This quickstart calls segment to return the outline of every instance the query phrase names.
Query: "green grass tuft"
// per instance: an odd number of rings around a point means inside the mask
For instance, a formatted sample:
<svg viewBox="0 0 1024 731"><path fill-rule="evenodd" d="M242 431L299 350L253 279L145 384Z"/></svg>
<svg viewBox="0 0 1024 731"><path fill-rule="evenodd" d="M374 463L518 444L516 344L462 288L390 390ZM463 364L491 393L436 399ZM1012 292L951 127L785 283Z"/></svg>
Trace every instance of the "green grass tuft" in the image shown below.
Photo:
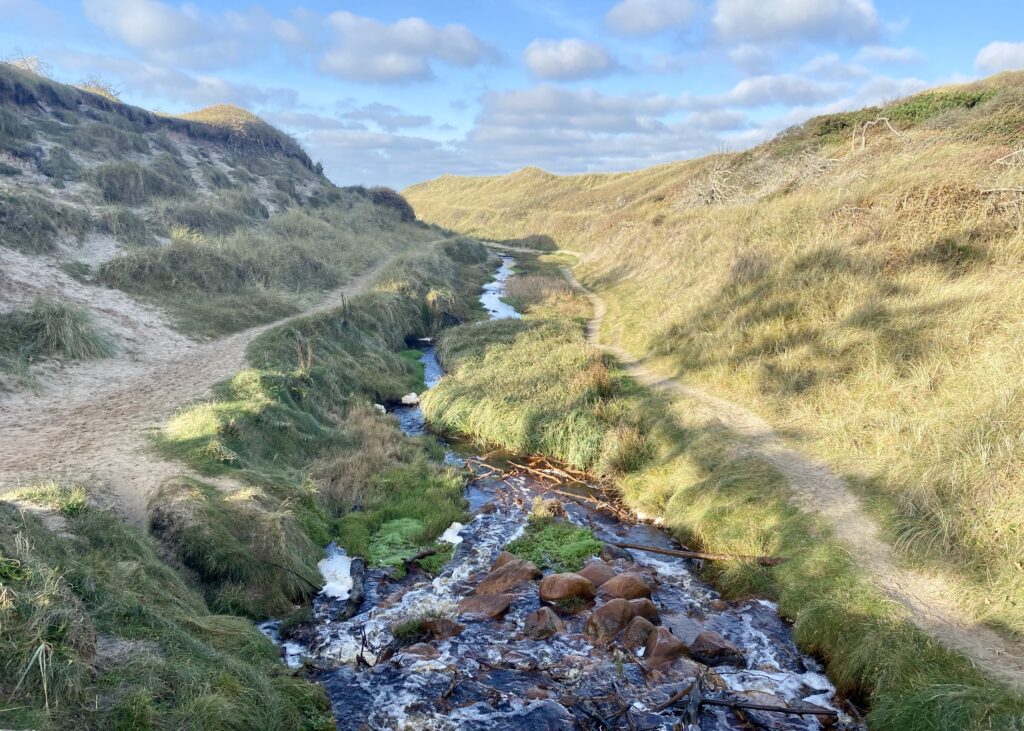
<svg viewBox="0 0 1024 731"><path fill-rule="evenodd" d="M591 529L548 517L531 516L528 521L524 535L507 545L505 550L521 558L531 561L540 568L550 568L557 572L573 572L582 568L586 559L597 555L603 547L602 543L596 539Z"/></svg>

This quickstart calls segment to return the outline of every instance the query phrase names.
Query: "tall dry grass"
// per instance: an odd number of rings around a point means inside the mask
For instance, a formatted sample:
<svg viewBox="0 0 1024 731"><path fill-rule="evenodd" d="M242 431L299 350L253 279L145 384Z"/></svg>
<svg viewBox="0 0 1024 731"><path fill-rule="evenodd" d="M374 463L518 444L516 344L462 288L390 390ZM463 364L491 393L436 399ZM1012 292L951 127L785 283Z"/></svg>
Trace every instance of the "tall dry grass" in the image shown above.
<svg viewBox="0 0 1024 731"><path fill-rule="evenodd" d="M1014 151L1024 146L1024 74L1007 74L968 87L939 90L873 110L817 119L751 151L665 165L636 173L558 177L533 169L503 177L466 180L449 176L406 191L425 220L494 239L546 233L564 248L587 252L577 270L609 305L602 338L650 358L661 369L760 412L809 450L829 460L861 488L907 558L959 576L963 601L981 621L1024 634L1024 384L1019 373L1024 351L1024 169ZM869 130L863 150L854 132L865 119L884 114L894 118L900 137L879 126Z"/></svg>

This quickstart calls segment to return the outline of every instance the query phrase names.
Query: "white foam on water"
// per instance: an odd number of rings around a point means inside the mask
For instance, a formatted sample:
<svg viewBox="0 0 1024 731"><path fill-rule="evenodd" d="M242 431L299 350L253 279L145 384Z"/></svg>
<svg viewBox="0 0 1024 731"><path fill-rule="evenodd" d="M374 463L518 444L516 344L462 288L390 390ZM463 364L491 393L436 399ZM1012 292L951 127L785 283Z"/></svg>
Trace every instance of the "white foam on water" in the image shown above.
<svg viewBox="0 0 1024 731"><path fill-rule="evenodd" d="M458 545L463 542L463 538L458 534L465 526L461 523L456 521L438 537L438 541L449 543L453 545Z"/></svg>
<svg viewBox="0 0 1024 731"><path fill-rule="evenodd" d="M352 559L345 554L344 550L332 544L329 548L328 556L318 562L318 568L325 582L320 594L336 599L344 600L349 598L353 585L351 570Z"/></svg>

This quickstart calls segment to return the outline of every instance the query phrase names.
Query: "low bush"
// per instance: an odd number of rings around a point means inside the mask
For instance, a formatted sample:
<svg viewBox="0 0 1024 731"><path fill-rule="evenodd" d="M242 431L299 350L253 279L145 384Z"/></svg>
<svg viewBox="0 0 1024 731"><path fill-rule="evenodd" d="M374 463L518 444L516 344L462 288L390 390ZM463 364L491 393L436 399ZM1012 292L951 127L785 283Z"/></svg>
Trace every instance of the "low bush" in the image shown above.
<svg viewBox="0 0 1024 731"><path fill-rule="evenodd" d="M52 253L57 250L62 238L74 238L81 240L92 225L90 218L84 211L70 206L58 204L33 193L0 192L0 245L27 253Z"/></svg>
<svg viewBox="0 0 1024 731"><path fill-rule="evenodd" d="M56 357L68 360L86 360L113 356L115 349L111 338L95 326L91 314L86 310L66 301L45 297L37 297L27 309L16 309L0 315L0 369L24 374L33 363L42 359Z"/></svg>
<svg viewBox="0 0 1024 731"><path fill-rule="evenodd" d="M105 202L132 205L144 203L155 196L168 197L187 196L191 192L188 186L181 181L170 178L144 165L126 161L118 161L105 163L91 170L90 176L99 189Z"/></svg>
<svg viewBox="0 0 1024 731"><path fill-rule="evenodd" d="M367 192L373 204L393 210L398 213L400 220L407 222L415 221L416 217L414 209L403 196L390 188L382 187L370 188Z"/></svg>

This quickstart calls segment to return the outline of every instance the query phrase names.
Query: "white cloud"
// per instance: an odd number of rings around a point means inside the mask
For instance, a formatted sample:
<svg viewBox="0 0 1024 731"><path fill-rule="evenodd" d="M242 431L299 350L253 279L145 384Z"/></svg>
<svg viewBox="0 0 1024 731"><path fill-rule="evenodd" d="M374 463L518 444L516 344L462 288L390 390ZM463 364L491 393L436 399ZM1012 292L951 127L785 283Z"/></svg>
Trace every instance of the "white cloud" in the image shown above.
<svg viewBox="0 0 1024 731"><path fill-rule="evenodd" d="M135 50L148 59L170 64L179 64L194 68L215 66L237 59L243 48L240 40L225 33L218 34L216 30L224 19L205 17L196 5L186 5L179 8L153 0L83 0L83 8L87 18L96 25Z"/></svg>
<svg viewBox="0 0 1024 731"><path fill-rule="evenodd" d="M843 62L838 54L825 54L814 58L800 68L801 73L833 80L852 80L864 78L870 75L870 70L860 65Z"/></svg>
<svg viewBox="0 0 1024 731"><path fill-rule="evenodd" d="M749 78L740 82L726 94L713 98L722 104L746 107L752 107L776 104L790 105L822 101L837 96L837 86L821 83L797 75L785 74Z"/></svg>
<svg viewBox="0 0 1024 731"><path fill-rule="evenodd" d="M771 69L774 64L774 55L767 49L753 44L745 43L731 49L726 53L730 60L739 68L749 73L761 74Z"/></svg>
<svg viewBox="0 0 1024 731"><path fill-rule="evenodd" d="M903 64L912 64L921 62L925 59L920 52L911 47L898 48L881 45L870 45L862 48L855 56L856 61L862 63Z"/></svg>
<svg viewBox="0 0 1024 731"><path fill-rule="evenodd" d="M371 103L343 113L341 117L351 120L372 122L386 131L394 131L398 129L422 127L433 122L430 116L405 113L397 107L390 105L378 103Z"/></svg>
<svg viewBox="0 0 1024 731"><path fill-rule="evenodd" d="M419 18L405 18L390 25L345 11L336 11L328 16L329 24L336 34L335 42L320 59L319 67L323 71L349 80L373 82L398 83L434 78L431 60L438 60L465 67L473 66L494 57L495 53L465 26L451 24L441 27L434 26Z"/></svg>
<svg viewBox="0 0 1024 731"><path fill-rule="evenodd" d="M990 43L980 50L975 59L974 64L977 70L986 73L993 73L1006 70L1024 69L1024 42L1004 42L1000 41Z"/></svg>
<svg viewBox="0 0 1024 731"><path fill-rule="evenodd" d="M579 39L572 38L560 40L536 39L528 45L524 53L524 60L531 73L538 78L568 80L591 78L607 74L617 67L617 63L613 56L602 46Z"/></svg>
<svg viewBox="0 0 1024 731"><path fill-rule="evenodd" d="M696 8L691 0L621 0L605 16L606 25L615 32L629 36L648 36L682 24L693 16Z"/></svg>
<svg viewBox="0 0 1024 731"><path fill-rule="evenodd" d="M881 30L881 22L871 0L743 0L718 0L713 22L716 29L723 38L759 41L781 41L797 39L814 40L861 40L875 37Z"/></svg>
<svg viewBox="0 0 1024 731"><path fill-rule="evenodd" d="M655 129L663 125L658 118L678 108L678 101L665 95L634 95L624 96L606 95L591 89L572 91L544 84L531 89L488 93L483 97L483 108L477 121L478 128L503 129L519 129L551 126L571 131L617 133Z"/></svg>
<svg viewBox="0 0 1024 731"><path fill-rule="evenodd" d="M245 107L268 106L291 107L298 104L298 95L294 90L235 83L211 74L191 74L164 66L126 57L72 52L60 52L52 56L54 63L64 68L85 70L109 76L122 91L146 98L162 98L196 108L222 103L230 103Z"/></svg>

